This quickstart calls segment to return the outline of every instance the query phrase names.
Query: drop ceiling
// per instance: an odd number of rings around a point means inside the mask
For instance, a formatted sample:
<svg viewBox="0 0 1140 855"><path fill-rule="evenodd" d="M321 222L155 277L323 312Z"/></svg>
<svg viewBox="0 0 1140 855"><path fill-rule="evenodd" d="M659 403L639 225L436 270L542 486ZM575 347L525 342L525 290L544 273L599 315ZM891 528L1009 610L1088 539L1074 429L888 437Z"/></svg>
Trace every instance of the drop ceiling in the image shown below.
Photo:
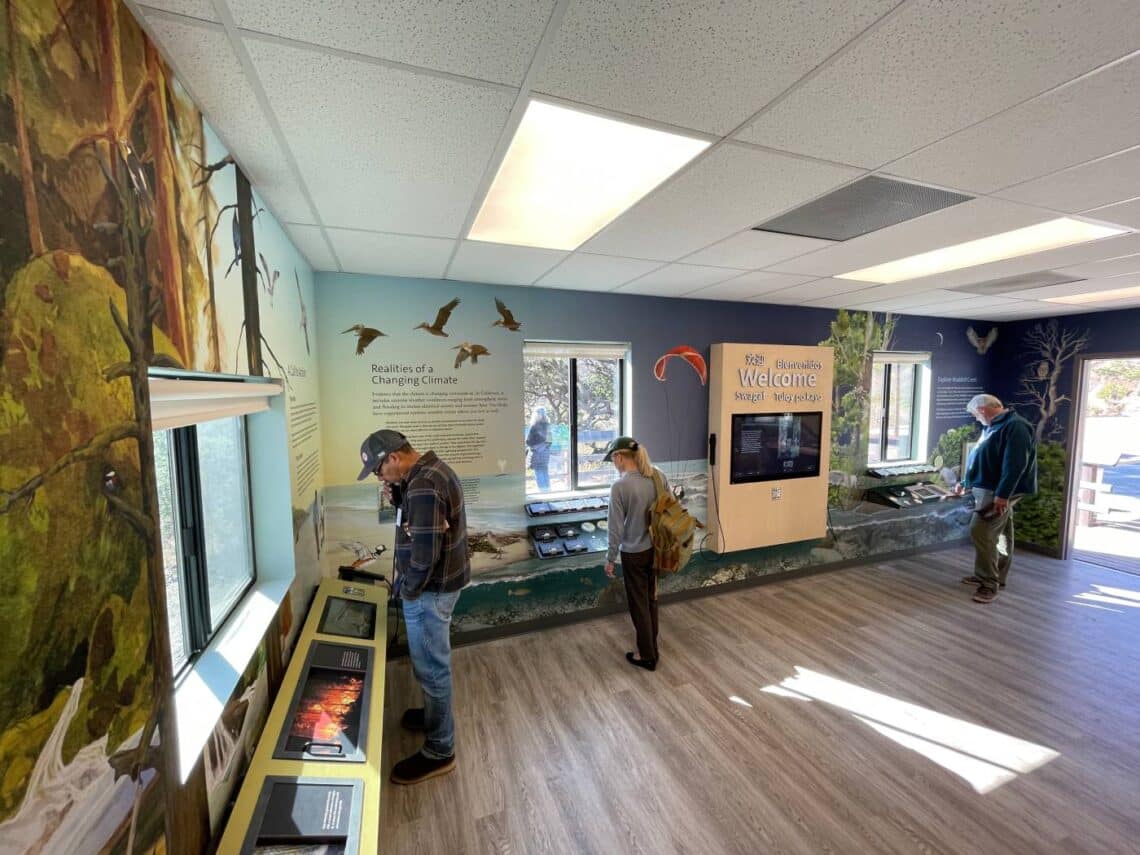
<svg viewBox="0 0 1140 855"><path fill-rule="evenodd" d="M1140 230L1140 19L1133 0L812 0L713 2L650 0L341 0L126 0L268 204L315 269L703 299L866 309L985 320L1003 320L1140 306L1140 298L1065 306L1044 299L1140 285L1140 233L888 285L835 279L837 274L1069 215ZM712 144L702 154L572 253L467 241L465 237L530 97L703 138ZM976 198L839 243L753 230L755 226L870 175L920 183ZM982 283L1025 276L1027 289L986 294ZM1039 273L1075 280L1041 287L1030 274Z"/></svg>

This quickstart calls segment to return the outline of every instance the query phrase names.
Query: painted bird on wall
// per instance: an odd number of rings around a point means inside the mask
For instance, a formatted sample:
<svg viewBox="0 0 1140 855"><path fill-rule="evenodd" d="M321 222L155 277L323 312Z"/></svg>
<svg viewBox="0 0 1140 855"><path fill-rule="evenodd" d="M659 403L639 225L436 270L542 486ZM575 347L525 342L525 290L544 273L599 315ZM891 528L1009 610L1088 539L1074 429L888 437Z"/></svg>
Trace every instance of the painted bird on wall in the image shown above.
<svg viewBox="0 0 1140 855"><path fill-rule="evenodd" d="M458 369L465 360L470 359L472 364L477 364L479 356L487 356L491 355L490 351L482 345L465 342L453 348L459 350L454 363L454 367Z"/></svg>
<svg viewBox="0 0 1140 855"><path fill-rule="evenodd" d="M514 318L513 314L499 298L495 298L495 305L501 317L493 322L492 326L501 326L510 331L518 331L522 324Z"/></svg>
<svg viewBox="0 0 1140 855"><path fill-rule="evenodd" d="M378 337L385 336L385 334L377 329L360 324L356 324L351 327L343 331L342 334L355 333L357 337L356 355L363 355L364 350Z"/></svg>
<svg viewBox="0 0 1140 855"><path fill-rule="evenodd" d="M452 312L460 302L460 298L456 298L451 301L439 309L433 324L429 325L424 321L412 329L423 329L433 335L447 337L448 335L443 329L449 319Z"/></svg>
<svg viewBox="0 0 1140 855"><path fill-rule="evenodd" d="M974 346L978 354L983 355L987 352L996 340L998 333L998 327L995 326L991 328L985 337L981 337L971 326L966 329L966 335L971 344Z"/></svg>

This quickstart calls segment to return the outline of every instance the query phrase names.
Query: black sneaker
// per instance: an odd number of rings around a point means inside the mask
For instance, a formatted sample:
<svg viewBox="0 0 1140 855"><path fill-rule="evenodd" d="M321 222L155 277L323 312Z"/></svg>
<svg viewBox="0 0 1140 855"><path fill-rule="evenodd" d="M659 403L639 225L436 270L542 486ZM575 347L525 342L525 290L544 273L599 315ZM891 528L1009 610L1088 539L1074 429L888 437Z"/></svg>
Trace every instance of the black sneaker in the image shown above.
<svg viewBox="0 0 1140 855"><path fill-rule="evenodd" d="M422 732L426 730L425 717L425 709L421 707L419 708L409 708L404 711L400 723L402 727L408 730L418 732Z"/></svg>
<svg viewBox="0 0 1140 855"><path fill-rule="evenodd" d="M396 763L390 775L390 781L395 784L402 785L410 785L449 773L455 768L455 760L454 756L442 759L431 759L419 751L409 757Z"/></svg>
<svg viewBox="0 0 1140 855"><path fill-rule="evenodd" d="M985 604L993 602L998 597L998 590L989 587L983 586L978 588L972 599L975 602Z"/></svg>
<svg viewBox="0 0 1140 855"><path fill-rule="evenodd" d="M655 671L657 663L655 659L645 659L639 658L632 652L627 652L626 657L627 661L636 666L651 671Z"/></svg>

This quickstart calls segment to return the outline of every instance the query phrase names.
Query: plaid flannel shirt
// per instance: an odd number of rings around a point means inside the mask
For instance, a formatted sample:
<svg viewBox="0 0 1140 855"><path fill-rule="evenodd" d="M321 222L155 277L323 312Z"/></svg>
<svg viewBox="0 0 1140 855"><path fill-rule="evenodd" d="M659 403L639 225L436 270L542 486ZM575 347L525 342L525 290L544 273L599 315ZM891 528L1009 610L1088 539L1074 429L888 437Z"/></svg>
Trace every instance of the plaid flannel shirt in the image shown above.
<svg viewBox="0 0 1140 855"><path fill-rule="evenodd" d="M425 590L443 593L459 590L470 581L470 564L468 555L465 508L461 484L455 472L432 451L425 452L408 473L402 505L402 520L396 531L395 550L396 564L401 576L400 592L403 599L416 599Z"/></svg>

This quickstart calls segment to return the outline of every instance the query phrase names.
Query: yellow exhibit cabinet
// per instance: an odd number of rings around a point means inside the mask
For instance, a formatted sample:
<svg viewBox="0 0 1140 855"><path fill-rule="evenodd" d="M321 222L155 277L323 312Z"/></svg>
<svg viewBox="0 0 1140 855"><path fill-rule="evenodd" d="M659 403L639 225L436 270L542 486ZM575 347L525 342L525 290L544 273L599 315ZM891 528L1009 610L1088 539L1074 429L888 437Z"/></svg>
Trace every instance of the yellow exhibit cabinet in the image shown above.
<svg viewBox="0 0 1140 855"><path fill-rule="evenodd" d="M368 855L377 852L380 812L382 735L388 591L383 587L332 579L321 581L217 851L223 855L261 851L259 847L294 846L300 852L328 843L335 851Z"/></svg>
<svg viewBox="0 0 1140 855"><path fill-rule="evenodd" d="M834 354L829 347L719 343L711 346L709 430L710 434L708 520L713 550L723 553L824 537L826 533Z"/></svg>

